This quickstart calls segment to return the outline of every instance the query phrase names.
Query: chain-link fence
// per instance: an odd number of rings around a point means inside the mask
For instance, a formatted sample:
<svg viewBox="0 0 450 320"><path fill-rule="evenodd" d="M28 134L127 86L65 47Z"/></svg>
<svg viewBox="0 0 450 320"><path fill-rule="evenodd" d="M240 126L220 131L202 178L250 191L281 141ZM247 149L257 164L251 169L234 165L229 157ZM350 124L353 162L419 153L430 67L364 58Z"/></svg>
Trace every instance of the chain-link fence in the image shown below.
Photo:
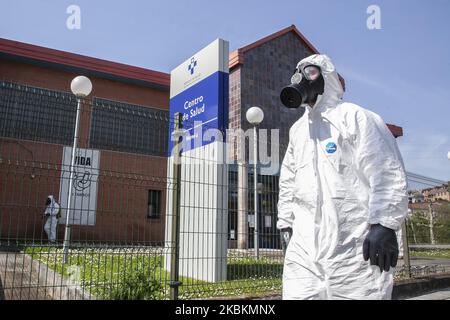
<svg viewBox="0 0 450 320"><path fill-rule="evenodd" d="M43 89L2 81L0 89L0 298L9 299L168 299L177 296L182 299L196 299L229 296L253 296L277 293L281 290L283 255L276 225L278 193L278 174L267 174L260 168L255 180L253 164L249 155L243 157L248 161L236 162L234 151L213 142L202 149L171 153L169 145L175 123L167 111L149 106L141 106L95 97L80 99L69 93ZM418 229L420 225L414 215L407 222L409 244L431 243L429 231ZM412 252L412 275L448 271L445 264L415 264ZM440 220L439 214L435 214L435 243L447 242L448 226ZM405 268L399 267L397 277L405 277ZM72 153L75 136L77 148ZM46 200L51 194L56 202ZM181 154L181 161L177 164L176 157ZM185 127L194 126L183 121Z"/></svg>

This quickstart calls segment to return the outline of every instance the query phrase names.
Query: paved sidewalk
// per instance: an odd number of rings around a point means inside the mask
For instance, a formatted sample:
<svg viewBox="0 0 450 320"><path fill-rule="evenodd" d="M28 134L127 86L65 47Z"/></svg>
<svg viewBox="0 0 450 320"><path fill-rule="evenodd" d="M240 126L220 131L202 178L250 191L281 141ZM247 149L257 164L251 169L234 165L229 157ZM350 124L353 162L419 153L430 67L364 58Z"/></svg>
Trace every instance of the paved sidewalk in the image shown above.
<svg viewBox="0 0 450 320"><path fill-rule="evenodd" d="M39 277L37 276L30 259L25 254L14 252L0 252L0 300L48 300L52 298L49 294L49 289L43 283L39 281Z"/></svg>
<svg viewBox="0 0 450 320"><path fill-rule="evenodd" d="M437 266L450 267L450 259L443 258L425 257L411 257L410 262L412 267L413 266ZM398 263L398 264L396 268L399 269L403 266L404 260L399 258Z"/></svg>
<svg viewBox="0 0 450 320"><path fill-rule="evenodd" d="M0 300L90 300L95 298L77 284L69 279L66 279L43 263L32 259L29 255L19 252L6 252L0 251Z"/></svg>
<svg viewBox="0 0 450 320"><path fill-rule="evenodd" d="M437 291L422 295L406 299L404 300L450 300L450 288L446 288L448 289L445 289Z"/></svg>

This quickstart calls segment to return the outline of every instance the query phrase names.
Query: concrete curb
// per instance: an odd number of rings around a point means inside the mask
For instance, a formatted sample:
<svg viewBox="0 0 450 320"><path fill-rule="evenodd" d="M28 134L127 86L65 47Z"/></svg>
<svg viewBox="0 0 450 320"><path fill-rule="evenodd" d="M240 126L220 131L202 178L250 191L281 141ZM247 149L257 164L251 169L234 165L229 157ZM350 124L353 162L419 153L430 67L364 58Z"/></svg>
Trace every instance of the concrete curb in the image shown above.
<svg viewBox="0 0 450 320"><path fill-rule="evenodd" d="M408 279L401 280L396 282L393 289L392 298L394 300L400 300L417 296L427 294L431 292L443 289L450 287L450 273L444 273L440 274L436 274L418 278Z"/></svg>

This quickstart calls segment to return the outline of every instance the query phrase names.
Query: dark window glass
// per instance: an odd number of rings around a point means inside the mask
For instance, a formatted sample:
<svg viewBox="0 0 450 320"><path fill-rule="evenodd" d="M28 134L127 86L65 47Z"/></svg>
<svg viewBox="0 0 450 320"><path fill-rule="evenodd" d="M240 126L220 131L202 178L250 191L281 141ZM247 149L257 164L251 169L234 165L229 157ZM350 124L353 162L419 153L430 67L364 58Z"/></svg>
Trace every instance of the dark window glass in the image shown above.
<svg viewBox="0 0 450 320"><path fill-rule="evenodd" d="M238 208L238 174L236 166L230 166L228 177L229 181L228 194L228 240L237 240L237 235L238 229L237 231Z"/></svg>
<svg viewBox="0 0 450 320"><path fill-rule="evenodd" d="M0 136L21 139L61 144L67 145L72 143L75 123L77 102L75 96L67 92L60 92L1 81L0 84Z"/></svg>
<svg viewBox="0 0 450 320"><path fill-rule="evenodd" d="M148 203L147 218L152 219L161 217L160 216L161 190L149 190L148 199Z"/></svg>
<svg viewBox="0 0 450 320"><path fill-rule="evenodd" d="M94 98L90 139L90 146L93 148L150 155L167 156L168 140L168 111L141 106L112 101L98 98Z"/></svg>

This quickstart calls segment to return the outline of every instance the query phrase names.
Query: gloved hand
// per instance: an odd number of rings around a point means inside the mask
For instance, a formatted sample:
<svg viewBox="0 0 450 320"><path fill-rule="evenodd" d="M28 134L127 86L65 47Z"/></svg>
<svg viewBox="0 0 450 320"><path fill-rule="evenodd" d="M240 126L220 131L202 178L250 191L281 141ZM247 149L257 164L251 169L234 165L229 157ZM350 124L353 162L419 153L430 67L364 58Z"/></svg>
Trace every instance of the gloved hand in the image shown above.
<svg viewBox="0 0 450 320"><path fill-rule="evenodd" d="M292 228L285 228L280 230L281 242L282 248L284 252L286 251L287 247L292 236Z"/></svg>
<svg viewBox="0 0 450 320"><path fill-rule="evenodd" d="M381 272L385 271L389 271L390 267L395 267L397 263L399 251L396 234L394 230L385 227L379 224L370 225L370 230L363 244L363 252L364 260L366 261L370 259L370 264L379 266Z"/></svg>

